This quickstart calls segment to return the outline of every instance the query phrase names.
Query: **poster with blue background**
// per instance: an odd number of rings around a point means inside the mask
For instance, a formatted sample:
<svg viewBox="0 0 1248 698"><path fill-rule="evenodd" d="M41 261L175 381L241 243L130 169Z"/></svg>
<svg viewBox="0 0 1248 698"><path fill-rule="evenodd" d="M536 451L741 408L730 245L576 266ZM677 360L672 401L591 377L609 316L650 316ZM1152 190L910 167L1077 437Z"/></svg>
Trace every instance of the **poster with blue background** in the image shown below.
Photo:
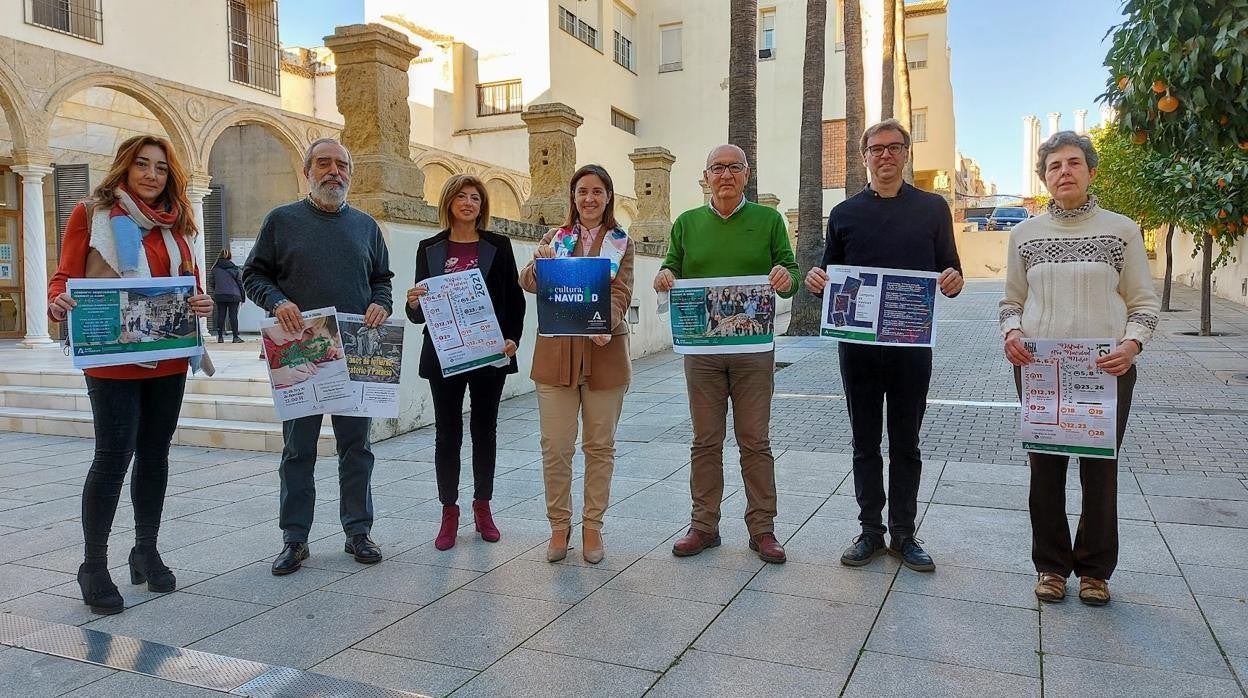
<svg viewBox="0 0 1248 698"><path fill-rule="evenodd" d="M610 260L604 257L537 258L535 269L537 280L538 333L545 336L587 336L610 333L611 308L610 303Z"/></svg>

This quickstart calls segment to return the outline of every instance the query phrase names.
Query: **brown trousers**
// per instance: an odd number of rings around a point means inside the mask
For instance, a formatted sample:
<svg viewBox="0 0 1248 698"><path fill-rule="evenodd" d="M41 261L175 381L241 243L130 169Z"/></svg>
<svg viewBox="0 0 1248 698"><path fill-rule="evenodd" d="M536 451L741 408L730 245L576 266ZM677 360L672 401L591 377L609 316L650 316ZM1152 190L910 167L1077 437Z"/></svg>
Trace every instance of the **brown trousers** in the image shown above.
<svg viewBox="0 0 1248 698"><path fill-rule="evenodd" d="M587 385L557 386L536 382L543 458L543 469L548 519L553 530L567 530L571 525L572 508L571 485L573 477L572 465L578 428L578 415L582 426L582 449L585 459L583 527L601 531L603 515L609 504L610 486L615 457L614 435L621 415L623 399L628 385L591 391Z"/></svg>
<svg viewBox="0 0 1248 698"><path fill-rule="evenodd" d="M740 454L740 464L747 502L745 518L750 536L772 532L777 505L773 455L769 444L769 424L774 382L774 351L758 353L713 355L685 355L684 365L693 431L690 483L692 502L692 527L704 532L717 533L724 487L723 455L729 399L732 403L734 430Z"/></svg>
<svg viewBox="0 0 1248 698"><path fill-rule="evenodd" d="M1029 503L1033 542L1032 558L1037 572L1050 572L1065 577L1072 575L1108 580L1117 566L1119 547L1116 491L1118 471L1116 459L1078 458L1083 502L1075 538L1072 546L1065 499L1068 456L1028 452L1031 473ZM1116 440L1120 449L1128 419L1137 377L1137 369L1133 366L1117 380ZM1019 367L1014 368L1016 388L1021 398L1021 377Z"/></svg>

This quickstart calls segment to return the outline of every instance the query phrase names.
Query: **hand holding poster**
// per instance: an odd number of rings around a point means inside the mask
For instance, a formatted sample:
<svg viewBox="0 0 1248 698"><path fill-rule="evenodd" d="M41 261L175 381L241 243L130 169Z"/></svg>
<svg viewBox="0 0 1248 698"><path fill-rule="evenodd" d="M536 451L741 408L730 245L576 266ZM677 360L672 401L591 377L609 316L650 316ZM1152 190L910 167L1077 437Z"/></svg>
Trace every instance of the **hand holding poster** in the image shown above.
<svg viewBox="0 0 1248 698"><path fill-rule="evenodd" d="M366 326L363 315L339 313L337 318L356 407L348 411L336 411L341 415L384 418L397 418L399 410L399 394L405 325L403 318L392 318L377 327Z"/></svg>
<svg viewBox="0 0 1248 698"><path fill-rule="evenodd" d="M821 335L853 343L930 347L934 346L935 312L938 295L938 273L868 267L830 266L826 270L830 280L824 290Z"/></svg>
<svg viewBox="0 0 1248 698"><path fill-rule="evenodd" d="M505 342L481 273L477 268L466 271L432 277L421 282L429 290L419 301L426 320L426 325L444 377L466 372L485 365L506 366L510 360L503 352Z"/></svg>
<svg viewBox="0 0 1248 698"><path fill-rule="evenodd" d="M559 258L540 258L535 260L537 286L538 334L545 336L589 336L607 334L611 332L610 259L603 257L563 257Z"/></svg>
<svg viewBox="0 0 1248 698"><path fill-rule="evenodd" d="M196 319L187 300L196 293L194 276L148 278L68 279L66 290L77 304L68 316L70 349L74 368L82 368L147 363L166 359L199 356L204 351Z"/></svg>
<svg viewBox="0 0 1248 698"><path fill-rule="evenodd" d="M1078 339L1058 340L1024 339L1024 346L1033 354L1034 362L1022 367L1020 428L1024 449L1035 452L1111 459L1117 457L1116 423L1117 379L1099 368L1095 362L1097 358L1114 350L1115 341L1106 339Z"/></svg>
<svg viewBox="0 0 1248 698"><path fill-rule="evenodd" d="M774 347L775 294L765 275L677 280L669 295L671 325L674 351L680 354L712 354L755 353L769 351Z"/></svg>
<svg viewBox="0 0 1248 698"><path fill-rule="evenodd" d="M275 408L280 419L284 421L314 414L334 413L340 410L348 412L356 406L334 307L302 312L304 326L302 330L288 333L274 318L262 322L261 331L265 359L268 366Z"/></svg>

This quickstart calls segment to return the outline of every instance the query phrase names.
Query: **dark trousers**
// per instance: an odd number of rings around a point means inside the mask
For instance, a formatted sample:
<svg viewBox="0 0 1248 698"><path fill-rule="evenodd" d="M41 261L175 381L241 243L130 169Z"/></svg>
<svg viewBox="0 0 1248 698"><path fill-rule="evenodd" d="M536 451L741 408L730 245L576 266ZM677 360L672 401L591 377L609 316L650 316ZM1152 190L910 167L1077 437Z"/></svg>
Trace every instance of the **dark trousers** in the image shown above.
<svg viewBox="0 0 1248 698"><path fill-rule="evenodd" d="M311 415L283 422L284 447L279 472L280 484L279 525L283 533L283 542L307 542L316 504L314 471L317 457L317 446L323 415ZM375 463L369 440L370 418L333 415L331 422L336 441L339 465L340 521L347 536L369 533L374 520L371 490L371 474Z"/></svg>
<svg viewBox="0 0 1248 698"><path fill-rule="evenodd" d="M864 533L882 535L886 530L899 540L914 534L917 511L917 498L922 468L919 440L932 369L932 351L926 348L865 345L842 342L838 346L841 373L853 435L853 471L856 497L860 510L859 519ZM889 440L888 492L885 496L881 440L885 421ZM888 525L883 524L882 513L886 500L888 505Z"/></svg>
<svg viewBox="0 0 1248 698"><path fill-rule="evenodd" d="M470 428L474 490L474 500L491 500L496 466L497 416L506 374L488 367L444 378L436 377L429 379L435 414L435 470L440 502L446 507L457 503L461 467L460 454L463 438L463 403L466 390L470 395Z"/></svg>
<svg viewBox="0 0 1248 698"><path fill-rule="evenodd" d="M163 377L144 379L105 379L86 376L95 434L94 458L84 484L82 502L82 523L85 546L85 562L103 568L107 562L107 544L124 480L132 457L134 461L134 472L131 479L131 499L134 513L136 546L155 549L168 478L168 456L172 437L176 428L186 380L185 373Z"/></svg>
<svg viewBox="0 0 1248 698"><path fill-rule="evenodd" d="M1072 547L1065 499L1068 456L1036 453L1028 453L1031 474L1030 481L1029 507L1033 539L1032 557L1037 572L1052 572L1064 577L1072 575L1108 580L1116 567L1119 547L1116 502L1117 460L1079 457L1079 466L1083 505ZM1116 440L1121 448L1138 373L1134 366L1117 379ZM1020 368L1014 369L1016 389L1021 394Z"/></svg>
<svg viewBox="0 0 1248 698"><path fill-rule="evenodd" d="M216 312L216 331L219 338L224 336L226 325L226 320L229 319L229 325L232 329L233 337L239 337L238 315L240 302L215 302Z"/></svg>

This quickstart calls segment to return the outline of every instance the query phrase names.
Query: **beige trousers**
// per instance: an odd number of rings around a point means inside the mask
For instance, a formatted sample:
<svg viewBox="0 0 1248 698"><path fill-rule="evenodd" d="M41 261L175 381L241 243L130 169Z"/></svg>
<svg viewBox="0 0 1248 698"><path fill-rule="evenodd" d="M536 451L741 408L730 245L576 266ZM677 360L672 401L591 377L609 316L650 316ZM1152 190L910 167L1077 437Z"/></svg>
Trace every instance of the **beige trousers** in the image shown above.
<svg viewBox="0 0 1248 698"><path fill-rule="evenodd" d="M621 415L623 399L628 386L590 391L587 385L569 386L555 386L537 382L536 389L538 400L547 512L552 529L566 529L571 526L572 508L571 495L572 467L579 416L582 430L582 448L585 458L583 526L588 529L601 530L603 514L608 506L615 451L614 442L615 431Z"/></svg>

